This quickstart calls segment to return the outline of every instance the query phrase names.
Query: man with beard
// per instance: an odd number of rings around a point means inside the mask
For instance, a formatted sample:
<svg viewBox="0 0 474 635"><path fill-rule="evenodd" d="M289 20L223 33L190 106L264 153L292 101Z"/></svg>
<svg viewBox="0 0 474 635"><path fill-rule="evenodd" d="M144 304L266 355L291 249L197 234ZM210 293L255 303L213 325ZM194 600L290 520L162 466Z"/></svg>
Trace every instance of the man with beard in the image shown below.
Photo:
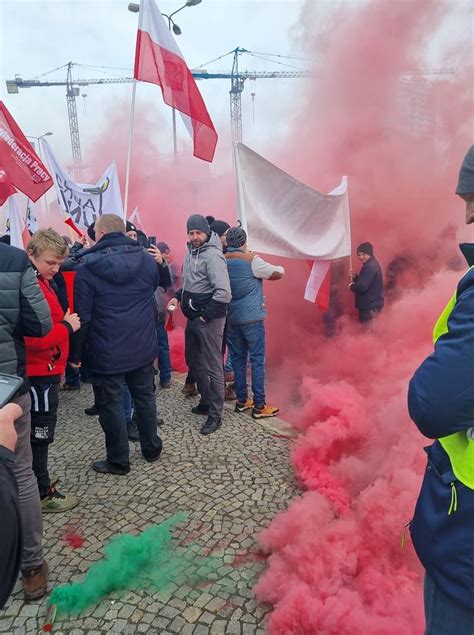
<svg viewBox="0 0 474 635"><path fill-rule="evenodd" d="M176 306L179 300L184 314L188 319L185 334L186 360L188 367L195 377L201 398L199 404L192 409L193 414L207 415L207 420L200 430L202 434L207 435L216 431L221 425L221 419L224 401L224 377L222 353L223 336L227 310L231 297L229 277L220 239L216 233L212 232L206 219L201 214L192 214L187 222L188 249L184 263L182 288L167 306Z"/></svg>

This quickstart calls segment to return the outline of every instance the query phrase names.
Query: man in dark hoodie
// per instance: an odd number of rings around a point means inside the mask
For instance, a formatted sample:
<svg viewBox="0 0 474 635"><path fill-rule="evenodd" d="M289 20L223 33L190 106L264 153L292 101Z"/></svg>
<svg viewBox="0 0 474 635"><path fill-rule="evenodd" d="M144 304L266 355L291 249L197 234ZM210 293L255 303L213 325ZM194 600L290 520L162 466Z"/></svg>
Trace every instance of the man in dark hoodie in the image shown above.
<svg viewBox="0 0 474 635"><path fill-rule="evenodd" d="M194 214L187 220L188 249L183 268L183 285L176 298L172 299L168 305L176 306L180 299L183 314L188 318L185 334L186 361L189 368L196 378L198 389L201 396L199 404L191 410L195 414L207 415L207 420L200 432L205 435L215 432L220 427L224 400L224 376L222 354L222 346L227 307L231 299L230 282L219 236L211 230L207 221L202 215Z"/></svg>
<svg viewBox="0 0 474 635"><path fill-rule="evenodd" d="M75 308L81 319L82 328L71 342L70 362L78 366L82 358L92 375L92 381L96 388L96 396L100 423L105 434L107 457L91 464L96 472L124 475L129 472L129 448L123 404L123 385L125 380L134 400L142 454L148 462L157 461L162 449L162 442L157 433L157 418L155 397L153 360L156 356L157 343L155 325L154 292L160 281L158 268L152 256L133 240L126 236L124 221L118 216L106 213L95 222L96 245L82 256L82 263L77 270L74 286Z"/></svg>
<svg viewBox="0 0 474 635"><path fill-rule="evenodd" d="M422 434L436 441L425 449L428 456L428 464L410 528L413 543L418 556L425 568L424 596L426 623L425 635L472 635L474 631L474 551L472 545L474 528L474 244L462 244L461 248L470 268L460 281L454 294L434 327L434 351L419 367L410 382L408 396L408 406L410 415ZM474 223L474 145L468 152L462 165L456 192L466 203L466 224Z"/></svg>
<svg viewBox="0 0 474 635"><path fill-rule="evenodd" d="M366 324L375 318L382 310L384 303L384 289L383 278L381 268L374 255L374 250L372 244L367 241L357 247L357 256L362 263L362 268L358 275L353 271L350 272L352 281L349 286L350 290L356 295L355 301L356 307L359 311L359 319L362 324Z"/></svg>

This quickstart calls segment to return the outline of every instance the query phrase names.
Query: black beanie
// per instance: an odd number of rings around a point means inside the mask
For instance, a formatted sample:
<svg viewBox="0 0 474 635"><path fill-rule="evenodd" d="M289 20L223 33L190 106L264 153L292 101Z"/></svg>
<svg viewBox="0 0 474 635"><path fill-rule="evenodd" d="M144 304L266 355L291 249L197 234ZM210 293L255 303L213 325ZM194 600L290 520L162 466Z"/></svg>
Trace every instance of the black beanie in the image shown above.
<svg viewBox="0 0 474 635"><path fill-rule="evenodd" d="M126 232L133 231L137 232L137 229L135 225L129 221L126 221Z"/></svg>
<svg viewBox="0 0 474 635"><path fill-rule="evenodd" d="M210 236L211 230L208 222L205 217L199 214L193 214L188 218L186 226L188 232L193 230L197 230L202 232Z"/></svg>
<svg viewBox="0 0 474 635"><path fill-rule="evenodd" d="M373 256L374 252L373 245L369 242L365 242L360 244L357 248L357 253L361 252L366 254L370 256Z"/></svg>
<svg viewBox="0 0 474 635"><path fill-rule="evenodd" d="M247 235L245 231L242 227L233 227L229 229L226 238L227 246L233 248L238 248L242 246L246 243L247 239Z"/></svg>
<svg viewBox="0 0 474 635"><path fill-rule="evenodd" d="M95 241L96 240L95 233L95 222L92 222L87 229L87 234L91 240Z"/></svg>
<svg viewBox="0 0 474 635"><path fill-rule="evenodd" d="M467 152L460 169L458 184L455 193L459 195L474 194L474 144Z"/></svg>
<svg viewBox="0 0 474 635"><path fill-rule="evenodd" d="M230 227L230 226L227 222L220 220L214 220L210 225L210 229L218 234L219 237L223 236L223 235Z"/></svg>

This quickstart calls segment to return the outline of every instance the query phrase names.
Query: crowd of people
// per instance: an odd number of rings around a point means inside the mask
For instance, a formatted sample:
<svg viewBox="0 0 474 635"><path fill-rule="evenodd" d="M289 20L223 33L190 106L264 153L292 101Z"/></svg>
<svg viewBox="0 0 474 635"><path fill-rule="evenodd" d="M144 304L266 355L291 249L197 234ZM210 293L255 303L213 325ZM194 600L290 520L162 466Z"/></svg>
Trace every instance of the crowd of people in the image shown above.
<svg viewBox="0 0 474 635"><path fill-rule="evenodd" d="M175 268L168 243L151 241L133 224L114 214L103 214L91 225L81 240L73 245L53 229L40 229L32 235L24 252L0 241L0 276L3 280L0 307L0 339L6 345L0 361L0 372L25 379L13 401L0 411L4 420L9 422L11 438L0 438L0 478L6 485L3 493L21 513L12 514L2 527L3 543L13 545L4 555L6 576L1 586L0 601L4 603L20 566L26 601L42 598L47 592L48 567L42 551L42 513L65 512L80 504L77 496L57 490L57 478L50 473L48 457L56 429L60 391L77 390L85 380L93 385L94 403L84 413L98 417L105 439L105 456L92 462L93 471L121 476L130 472L129 441L139 442L142 455L149 463L159 460L163 447L160 431L163 420L157 413L157 389L170 389L172 369L166 321L179 304L186 319L185 356L189 371L183 390L185 396L199 395L199 401L189 413L206 417L199 431L204 435L215 433L222 424L224 399L234 399L236 413L250 412L255 419L275 416L280 410L267 404L265 396L265 302L262 280L278 280L284 276L284 268L270 264L248 250L245 230L197 213L190 216L186 226L188 247L181 271ZM253 398L248 395L247 374L249 365ZM13 479L7 468L14 451ZM12 492L18 486L19 504ZM20 517L22 533L17 532Z"/></svg>
<svg viewBox="0 0 474 635"><path fill-rule="evenodd" d="M83 240L69 249L65 239L52 229L37 230L23 251L0 242L0 373L24 379L14 399L0 407L0 541L0 607L6 602L20 569L26 601L39 599L47 593L48 568L42 545L42 512L66 511L79 504L77 497L58 492L48 467L48 450L55 437L61 380L65 374L64 389L75 389L82 370L93 385L95 401L88 414L97 414L105 437L105 456L91 463L96 472L121 476L130 472L129 439L138 440L144 459L152 464L160 458L163 446L159 430L156 390L170 388L171 367L165 319L180 305L186 319L185 354L189 371L183 394L200 396L191 413L206 417L200 431L204 436L216 432L222 424L226 375L233 373L236 413L250 412L255 419L275 416L280 410L267 404L265 390L265 300L262 280L279 281L286 274L282 266L270 264L248 249L246 230L199 214L189 216L186 226L188 245L181 273L173 271L170 247L165 243L151 244L134 225L111 213L100 216ZM434 329L435 350L416 371L409 388L409 413L422 433L436 441L427 450L429 462L410 528L417 553L425 568L425 610L428 635L471 635L474 627L474 563L470 542L474 504L473 328L474 302L473 246L461 245L470 267ZM351 271L350 290L355 293L361 323L366 324L379 315L383 307L383 279L372 244L365 242L356 249L362 268L358 275ZM463 162L456 193L466 202L466 223L474 223L474 145ZM131 400L137 427L133 430ZM250 367L251 393L246 378Z"/></svg>

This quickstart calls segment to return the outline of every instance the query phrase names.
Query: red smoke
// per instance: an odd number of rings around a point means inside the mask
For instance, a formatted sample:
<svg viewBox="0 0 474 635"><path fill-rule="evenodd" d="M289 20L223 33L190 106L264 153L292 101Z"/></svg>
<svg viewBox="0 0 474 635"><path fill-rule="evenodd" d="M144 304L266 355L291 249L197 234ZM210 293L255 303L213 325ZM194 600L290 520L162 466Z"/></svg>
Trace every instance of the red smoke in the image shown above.
<svg viewBox="0 0 474 635"><path fill-rule="evenodd" d="M321 61L319 74L303 107L295 117L282 167L311 185L328 190L345 174L349 174L353 245L370 240L384 268L391 263L389 301L375 327L365 331L354 321L353 297L347 289L349 262L338 273L336 290L342 315L334 327L337 337L324 338L322 321L315 308L298 306L307 273L303 266L289 266L292 303L275 287L270 287L270 353L279 365L273 377L272 393L288 397L286 414L302 433L292 450L292 463L304 493L261 534L261 545L270 555L268 569L255 588L258 598L275 606L268 622L268 632L277 635L419 634L423 630L422 571L410 543L400 548L404 525L411 519L425 464L422 446L427 444L407 417L406 400L407 383L416 366L432 350L431 333L434 322L455 289L459 274L452 271L463 267L456 253L456 228L463 224L463 205L453 196L459 164L472 140L472 70L458 65L472 58L472 50L457 37L456 50L447 48L444 66L456 66L456 74L427 83L416 71L429 66L425 48L449 14L449 2L343 3L320 32L320 3L306 2L301 22L308 30L300 35L314 46L307 52ZM415 73L412 85L399 81L409 70ZM281 345L282 324L287 329L286 350Z"/></svg>
<svg viewBox="0 0 474 635"><path fill-rule="evenodd" d="M274 605L267 626L272 635L377 635L417 635L423 628L421 569L409 541L401 548L402 529L411 518L424 467L423 439L408 418L406 407L407 381L418 364L431 351L431 327L454 290L463 263L457 255L456 234L463 221L462 204L453 195L460 162L472 140L472 68L465 65L473 58L468 29L465 36L448 28L442 37L436 37L453 8L462 12L462 5L443 1L331 3L306 0L295 36L306 44L308 57L319 59L317 75L295 91L294 110L289 120L275 124L275 146L255 149L300 180L320 190L330 191L345 173L349 178L353 246L368 239L388 276L387 305L374 327L364 331L356 322L353 295L347 290L349 261L333 265L332 322L302 297L308 272L306 263L284 263L288 273L282 282L268 284L268 391L301 433L292 450L292 463L304 493L261 534L261 546L269 555L268 569L255 588L258 598ZM195 210L232 221L235 216L233 176L209 177L207 166L193 159L158 159L161 133L153 129L151 113L141 112L137 119L129 211L139 203L147 231L170 244L179 265L184 253L186 216ZM115 157L123 176L126 147L127 115L113 121L93 152L105 163ZM435 49L438 67L455 68L455 75L424 76L420 71L431 66ZM179 330L172 332L173 357L183 359ZM472 17L467 3L464 24Z"/></svg>

